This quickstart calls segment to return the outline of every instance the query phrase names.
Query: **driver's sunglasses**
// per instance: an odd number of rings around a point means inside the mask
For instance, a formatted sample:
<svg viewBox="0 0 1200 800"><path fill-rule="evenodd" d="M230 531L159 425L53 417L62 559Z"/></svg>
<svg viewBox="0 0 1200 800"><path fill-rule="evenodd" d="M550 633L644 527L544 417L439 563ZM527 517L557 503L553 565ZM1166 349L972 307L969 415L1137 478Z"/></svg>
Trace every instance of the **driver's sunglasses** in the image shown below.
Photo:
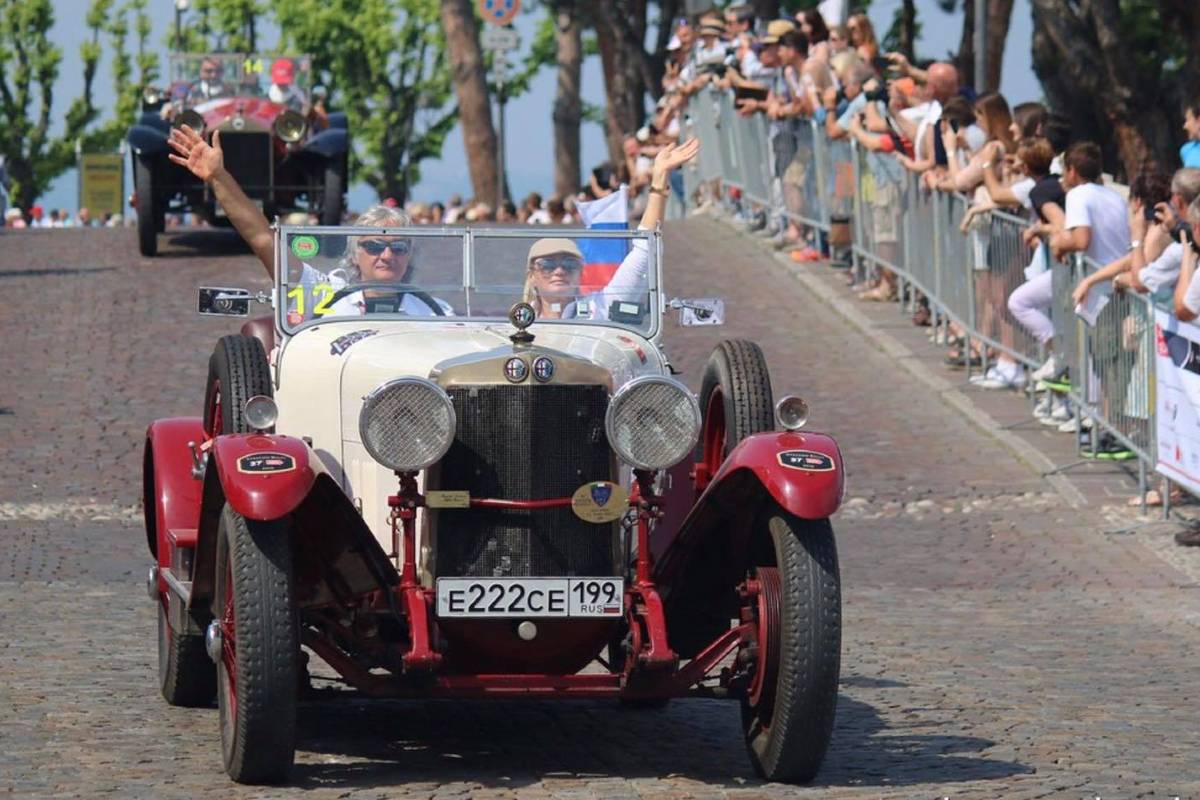
<svg viewBox="0 0 1200 800"><path fill-rule="evenodd" d="M411 251L411 242L407 240L393 240L389 241L368 239L359 241L358 246L370 255L377 256L383 253L385 249L390 249L393 255L402 256L408 255Z"/></svg>
<svg viewBox="0 0 1200 800"><path fill-rule="evenodd" d="M537 269L546 274L551 274L556 270L562 268L566 273L581 271L583 265L580 259L573 257L561 257L557 258L545 257L534 259L533 264Z"/></svg>

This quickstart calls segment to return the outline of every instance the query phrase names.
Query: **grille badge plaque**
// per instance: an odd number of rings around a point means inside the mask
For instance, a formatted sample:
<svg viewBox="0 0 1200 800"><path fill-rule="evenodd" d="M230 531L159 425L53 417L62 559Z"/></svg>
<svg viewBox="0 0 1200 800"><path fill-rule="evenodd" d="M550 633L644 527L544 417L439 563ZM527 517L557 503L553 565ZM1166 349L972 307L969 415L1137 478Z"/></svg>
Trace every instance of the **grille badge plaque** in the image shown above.
<svg viewBox="0 0 1200 800"><path fill-rule="evenodd" d="M552 359L546 356L540 356L533 360L532 369L535 379L541 382L547 382L553 377L555 370L555 365Z"/></svg>
<svg viewBox="0 0 1200 800"><path fill-rule="evenodd" d="M525 361L517 357L513 357L506 361L504 367L504 372L507 379L513 383L519 383L525 380L528 376L529 372L529 368Z"/></svg>

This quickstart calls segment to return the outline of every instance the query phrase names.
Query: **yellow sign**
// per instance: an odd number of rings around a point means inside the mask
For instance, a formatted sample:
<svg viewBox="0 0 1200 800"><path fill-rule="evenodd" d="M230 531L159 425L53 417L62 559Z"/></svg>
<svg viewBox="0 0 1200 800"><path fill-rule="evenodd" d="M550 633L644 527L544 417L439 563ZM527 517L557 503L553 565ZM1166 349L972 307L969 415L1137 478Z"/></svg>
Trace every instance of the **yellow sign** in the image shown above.
<svg viewBox="0 0 1200 800"><path fill-rule="evenodd" d="M88 208L93 219L99 219L105 214L121 213L123 206L122 200L123 190L123 160L120 154L83 154L80 158L80 191L79 206Z"/></svg>
<svg viewBox="0 0 1200 800"><path fill-rule="evenodd" d="M425 503L428 508L470 508L470 496L468 491L462 490L431 490L426 493Z"/></svg>
<svg viewBox="0 0 1200 800"><path fill-rule="evenodd" d="M628 496L625 490L618 484L606 481L595 481L582 486L572 495L572 510L582 520L594 523L606 523L614 521L622 517L628 509Z"/></svg>

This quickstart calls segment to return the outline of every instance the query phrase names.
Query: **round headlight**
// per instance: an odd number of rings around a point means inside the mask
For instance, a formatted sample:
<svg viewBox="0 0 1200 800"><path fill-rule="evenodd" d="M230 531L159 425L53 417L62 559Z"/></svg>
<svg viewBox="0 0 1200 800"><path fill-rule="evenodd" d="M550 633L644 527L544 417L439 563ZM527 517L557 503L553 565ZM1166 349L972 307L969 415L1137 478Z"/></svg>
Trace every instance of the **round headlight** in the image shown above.
<svg viewBox="0 0 1200 800"><path fill-rule="evenodd" d="M450 397L437 385L423 378L407 377L390 381L377 388L366 397L359 418L359 429L363 444L372 457L393 471L416 471L435 463L447 452L453 440L456 428L456 416Z"/></svg>
<svg viewBox="0 0 1200 800"><path fill-rule="evenodd" d="M685 386L668 377L646 376L632 381L620 389L610 402L606 417L606 430L610 444L621 459L639 469L662 469L678 463L694 449L700 429L701 417L697 400Z"/></svg>
<svg viewBox="0 0 1200 800"><path fill-rule="evenodd" d="M268 430L276 423L278 415L278 409L274 400L270 397L263 395L255 395L246 400L243 409L243 418L252 429L260 431Z"/></svg>
<svg viewBox="0 0 1200 800"><path fill-rule="evenodd" d="M198 135L202 135L205 127L204 118L200 113L192 109L185 109L176 114L172 123L174 127L180 127L185 124L194 130Z"/></svg>
<svg viewBox="0 0 1200 800"><path fill-rule="evenodd" d="M787 430L797 430L801 428L807 423L809 410L806 402L801 397L789 395L779 400L775 407L776 418L781 427Z"/></svg>
<svg viewBox="0 0 1200 800"><path fill-rule="evenodd" d="M284 141L290 143L298 142L304 135L306 128L306 123L304 117L290 108L281 112L275 119L274 128L277 135Z"/></svg>

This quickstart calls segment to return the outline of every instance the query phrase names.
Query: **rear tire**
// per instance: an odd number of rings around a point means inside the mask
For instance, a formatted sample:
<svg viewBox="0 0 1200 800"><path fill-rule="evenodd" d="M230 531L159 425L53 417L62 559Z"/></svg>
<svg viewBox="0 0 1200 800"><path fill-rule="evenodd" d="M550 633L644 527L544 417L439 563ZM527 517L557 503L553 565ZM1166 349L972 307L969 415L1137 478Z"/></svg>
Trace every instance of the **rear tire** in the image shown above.
<svg viewBox="0 0 1200 800"><path fill-rule="evenodd" d="M206 652L202 635L179 634L171 628L163 603L161 599L158 603L158 658L160 690L168 705L184 707L211 707L216 691L216 668Z"/></svg>
<svg viewBox="0 0 1200 800"><path fill-rule="evenodd" d="M249 521L226 505L220 519L216 556L216 577L213 612L222 630L222 657L217 667L218 699L223 759L228 775L236 782L254 784L279 782L286 778L294 762L300 653L293 577L291 539L284 523Z"/></svg>
<svg viewBox="0 0 1200 800"><path fill-rule="evenodd" d="M219 339L210 358L203 419L204 430L211 436L232 433L244 433L252 430L244 420L243 410L246 400L257 395L274 396L266 353L259 339L242 335L228 335Z"/></svg>
<svg viewBox="0 0 1200 800"><path fill-rule="evenodd" d="M841 645L840 579L835 539L828 520L803 520L772 503L756 521L755 539L768 538L775 564L760 564L753 570L762 588L760 597L753 600L754 617L759 621L759 646L750 689L742 701L742 719L747 749L756 772L766 780L806 784L816 776L831 738L837 702Z"/></svg>
<svg viewBox="0 0 1200 800"><path fill-rule="evenodd" d="M706 365L702 378L699 402L703 418L702 433L697 448L697 460L708 469L709 477L713 474L736 445L747 436L774 429L773 397L768 369L762 352L756 343L745 340L725 340L715 348Z"/></svg>
<svg viewBox="0 0 1200 800"><path fill-rule="evenodd" d="M154 169L151 161L139 157L135 161L135 184L138 242L140 255L153 258L157 252L157 236L159 228L157 219L154 186Z"/></svg>
<svg viewBox="0 0 1200 800"><path fill-rule="evenodd" d="M344 207L345 180L341 170L335 160L331 159L326 165L324 173L324 187L320 218L322 225L331 226L337 226L342 224Z"/></svg>

